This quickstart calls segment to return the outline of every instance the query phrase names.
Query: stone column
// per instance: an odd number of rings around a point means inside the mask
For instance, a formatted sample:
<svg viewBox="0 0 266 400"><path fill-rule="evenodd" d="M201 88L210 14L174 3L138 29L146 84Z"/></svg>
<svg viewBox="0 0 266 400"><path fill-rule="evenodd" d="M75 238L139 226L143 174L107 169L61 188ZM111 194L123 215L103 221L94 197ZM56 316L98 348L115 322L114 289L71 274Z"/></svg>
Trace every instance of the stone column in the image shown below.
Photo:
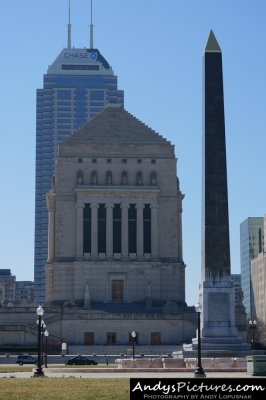
<svg viewBox="0 0 266 400"><path fill-rule="evenodd" d="M143 214L144 204L136 204L137 214L137 257L143 257L144 255L144 249L143 236L144 238L143 231Z"/></svg>
<svg viewBox="0 0 266 400"><path fill-rule="evenodd" d="M123 204L121 205L122 213L122 257L128 257L128 213L129 205L127 204Z"/></svg>
<svg viewBox="0 0 266 400"><path fill-rule="evenodd" d="M151 207L151 256L154 258L158 257L158 210L159 206L156 204L151 204L150 209Z"/></svg>
<svg viewBox="0 0 266 400"><path fill-rule="evenodd" d="M110 257L109 258L113 256L113 211L114 205L112 204L106 204L106 249L106 257Z"/></svg>
<svg viewBox="0 0 266 400"><path fill-rule="evenodd" d="M99 205L95 203L92 203L91 206L91 256L93 257L97 257L98 255L98 211Z"/></svg>
<svg viewBox="0 0 266 400"><path fill-rule="evenodd" d="M76 216L76 254L77 258L82 258L83 256L83 210L85 206L83 203L78 203L76 206L76 211L77 209Z"/></svg>
<svg viewBox="0 0 266 400"><path fill-rule="evenodd" d="M55 197L55 193L50 192L47 194L47 198L48 218L48 261L52 261L54 259L55 255L55 214L56 206Z"/></svg>

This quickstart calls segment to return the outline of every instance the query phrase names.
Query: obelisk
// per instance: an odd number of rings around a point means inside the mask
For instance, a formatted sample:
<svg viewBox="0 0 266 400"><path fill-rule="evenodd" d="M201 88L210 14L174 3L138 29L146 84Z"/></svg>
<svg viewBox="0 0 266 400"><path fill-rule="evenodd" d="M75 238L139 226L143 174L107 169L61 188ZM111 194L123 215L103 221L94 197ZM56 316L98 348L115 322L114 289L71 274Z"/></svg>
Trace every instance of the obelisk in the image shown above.
<svg viewBox="0 0 266 400"><path fill-rule="evenodd" d="M235 292L231 276L228 205L226 150L223 82L222 59L221 49L212 31L211 30L205 50L203 61L203 144L203 169L202 246L201 281L200 300L202 307L201 333L203 349L224 349L237 348L242 341L235 326Z"/></svg>
<svg viewBox="0 0 266 400"><path fill-rule="evenodd" d="M224 105L222 63L222 55L221 50L212 31L211 30L204 54L203 70L204 75L203 126L203 185L202 246L202 281L207 282L214 283L230 279L230 255L229 232L228 203L227 178L226 153L225 132Z"/></svg>

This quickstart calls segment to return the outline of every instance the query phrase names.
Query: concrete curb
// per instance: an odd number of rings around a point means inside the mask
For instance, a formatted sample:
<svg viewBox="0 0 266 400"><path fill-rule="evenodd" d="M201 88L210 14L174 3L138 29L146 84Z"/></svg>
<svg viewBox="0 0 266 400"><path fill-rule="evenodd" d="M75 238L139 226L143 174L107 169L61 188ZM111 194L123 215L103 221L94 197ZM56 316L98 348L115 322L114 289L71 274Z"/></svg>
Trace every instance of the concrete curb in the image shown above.
<svg viewBox="0 0 266 400"><path fill-rule="evenodd" d="M189 368L48 368L47 371L54 373L97 373L117 373L152 372L156 373L156 372L160 373L169 372L186 372L190 373L195 371L195 369ZM205 372L247 372L246 368L225 368L221 369L213 368L204 368Z"/></svg>

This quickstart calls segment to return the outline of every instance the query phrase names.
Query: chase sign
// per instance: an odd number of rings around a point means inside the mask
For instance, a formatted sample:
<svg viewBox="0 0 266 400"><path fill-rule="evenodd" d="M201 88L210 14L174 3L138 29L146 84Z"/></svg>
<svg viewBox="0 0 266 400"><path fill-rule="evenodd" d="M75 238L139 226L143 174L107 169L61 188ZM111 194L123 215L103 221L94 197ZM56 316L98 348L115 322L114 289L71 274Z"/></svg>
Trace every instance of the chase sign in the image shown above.
<svg viewBox="0 0 266 400"><path fill-rule="evenodd" d="M64 58L69 59L86 59L97 60L97 53L95 52L65 52L64 54Z"/></svg>

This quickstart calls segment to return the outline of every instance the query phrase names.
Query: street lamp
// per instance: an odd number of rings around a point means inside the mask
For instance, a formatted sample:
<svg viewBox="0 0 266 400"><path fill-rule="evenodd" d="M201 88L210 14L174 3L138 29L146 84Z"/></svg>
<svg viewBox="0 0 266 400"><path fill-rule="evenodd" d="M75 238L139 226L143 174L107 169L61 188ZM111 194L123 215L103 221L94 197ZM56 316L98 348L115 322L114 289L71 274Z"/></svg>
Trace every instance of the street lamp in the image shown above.
<svg viewBox="0 0 266 400"><path fill-rule="evenodd" d="M44 320L41 320L41 349L42 365L44 364L43 358L43 354L44 346L43 344L44 338L43 338L45 330L46 330L46 325Z"/></svg>
<svg viewBox="0 0 266 400"><path fill-rule="evenodd" d="M255 320L249 320L249 326L252 331L251 347L253 350L255 347L255 341L254 343L255 335L255 330L257 326L257 321Z"/></svg>
<svg viewBox="0 0 266 400"><path fill-rule="evenodd" d="M48 347L47 345L49 333L47 329L46 328L44 332L45 340L45 368L47 368L47 353Z"/></svg>
<svg viewBox="0 0 266 400"><path fill-rule="evenodd" d="M198 303L194 306L197 313L197 323L198 327L197 331L198 335L198 354L197 367L195 371L194 372L194 376L197 377L204 377L206 376L203 368L201 362L201 324L200 317L202 309L202 307L200 303Z"/></svg>
<svg viewBox="0 0 266 400"><path fill-rule="evenodd" d="M44 375L42 368L42 340L41 336L42 332L42 317L44 313L43 307L40 304L36 312L37 312L38 320L37 319L38 325L38 357L37 366L33 376L36 377L43 377Z"/></svg>
<svg viewBox="0 0 266 400"><path fill-rule="evenodd" d="M132 353L133 361L135 358L135 348L136 332L134 331L131 332L132 344L132 351L133 349Z"/></svg>

